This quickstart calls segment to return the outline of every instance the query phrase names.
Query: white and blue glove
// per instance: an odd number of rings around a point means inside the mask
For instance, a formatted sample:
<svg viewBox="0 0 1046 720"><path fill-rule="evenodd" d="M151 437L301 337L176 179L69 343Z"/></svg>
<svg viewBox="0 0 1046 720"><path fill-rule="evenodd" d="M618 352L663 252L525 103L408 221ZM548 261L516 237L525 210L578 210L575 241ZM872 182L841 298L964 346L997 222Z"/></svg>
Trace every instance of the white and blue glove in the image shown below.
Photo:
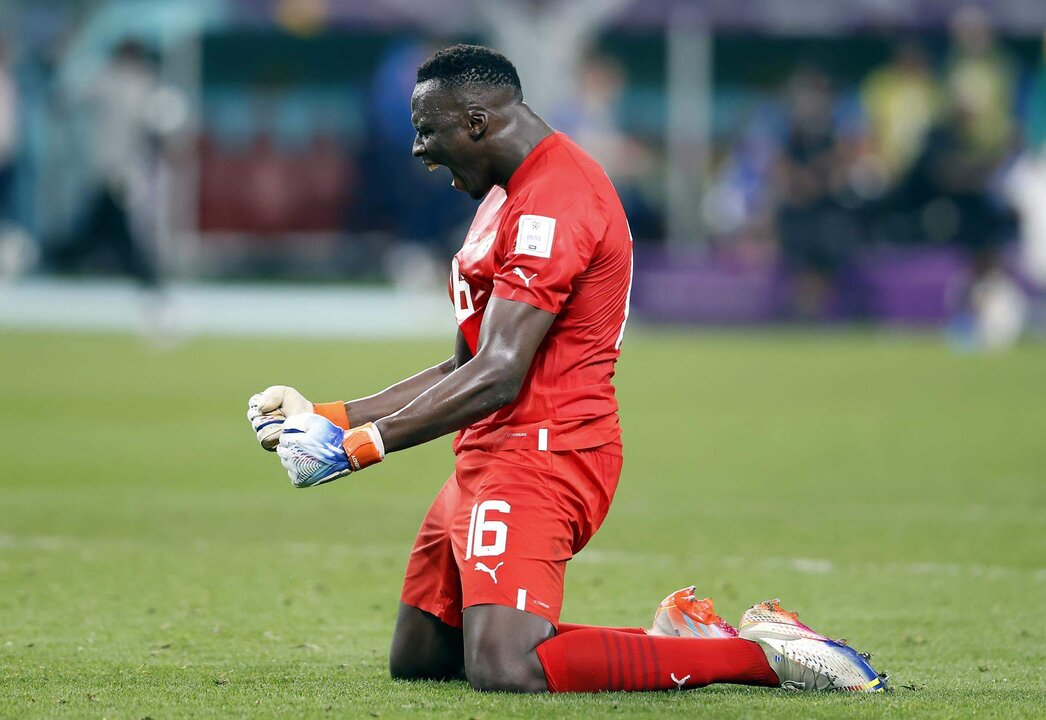
<svg viewBox="0 0 1046 720"><path fill-rule="evenodd" d="M282 431L276 451L294 486L300 488L323 484L382 461L385 454L383 441L376 425L369 423L346 431L321 415L310 413L302 413L288 417L283 424Z"/></svg>
<svg viewBox="0 0 1046 720"><path fill-rule="evenodd" d="M294 486L298 488L310 487L328 482L352 473L347 454L343 446L345 431L322 416L310 413L301 413L289 417L283 422L282 431L276 451Z"/></svg>

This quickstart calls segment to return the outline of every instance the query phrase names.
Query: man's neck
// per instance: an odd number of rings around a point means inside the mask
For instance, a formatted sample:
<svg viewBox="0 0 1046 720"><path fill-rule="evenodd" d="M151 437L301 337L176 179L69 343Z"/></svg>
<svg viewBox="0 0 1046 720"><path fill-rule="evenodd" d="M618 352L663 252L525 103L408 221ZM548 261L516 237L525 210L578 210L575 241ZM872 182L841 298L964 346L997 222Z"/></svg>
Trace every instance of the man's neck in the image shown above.
<svg viewBox="0 0 1046 720"><path fill-rule="evenodd" d="M494 164L498 184L505 187L513 174L541 141L553 134L554 130L526 105L521 103L499 135L501 148Z"/></svg>

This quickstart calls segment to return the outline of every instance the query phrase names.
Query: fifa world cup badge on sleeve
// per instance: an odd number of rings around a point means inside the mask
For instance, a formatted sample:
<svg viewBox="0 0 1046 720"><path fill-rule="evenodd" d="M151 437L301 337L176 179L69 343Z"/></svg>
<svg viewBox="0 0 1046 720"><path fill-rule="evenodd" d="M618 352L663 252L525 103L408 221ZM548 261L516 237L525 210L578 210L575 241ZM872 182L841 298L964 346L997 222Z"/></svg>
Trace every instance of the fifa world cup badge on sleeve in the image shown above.
<svg viewBox="0 0 1046 720"><path fill-rule="evenodd" d="M515 248L515 253L545 258L550 258L553 244L556 221L554 218L535 215L521 215L519 222L519 228Z"/></svg>

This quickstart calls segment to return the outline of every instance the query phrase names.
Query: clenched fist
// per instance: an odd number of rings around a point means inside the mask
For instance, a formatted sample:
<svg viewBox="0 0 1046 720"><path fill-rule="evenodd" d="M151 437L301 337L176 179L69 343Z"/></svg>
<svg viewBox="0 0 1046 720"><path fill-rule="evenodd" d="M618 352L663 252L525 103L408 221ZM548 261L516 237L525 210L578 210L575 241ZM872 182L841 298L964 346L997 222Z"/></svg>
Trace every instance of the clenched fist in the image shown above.
<svg viewBox="0 0 1046 720"><path fill-rule="evenodd" d="M274 451L279 442L286 418L295 415L313 412L313 403L305 398L300 392L289 386L276 385L269 387L262 392L251 396L248 404L247 419L251 424L262 447L268 451Z"/></svg>

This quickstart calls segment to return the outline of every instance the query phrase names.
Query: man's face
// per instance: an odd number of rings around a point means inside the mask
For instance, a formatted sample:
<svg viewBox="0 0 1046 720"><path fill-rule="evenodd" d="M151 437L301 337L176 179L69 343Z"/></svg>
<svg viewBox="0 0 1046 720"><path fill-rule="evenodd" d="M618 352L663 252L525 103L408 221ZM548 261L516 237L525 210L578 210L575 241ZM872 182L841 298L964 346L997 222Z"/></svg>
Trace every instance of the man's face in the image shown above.
<svg viewBox="0 0 1046 720"><path fill-rule="evenodd" d="M419 159L432 171L442 165L450 170L452 177L452 186L476 199L482 199L494 183L488 179L489 169L482 147L482 142L473 137L473 119L468 110L455 95L453 89L444 88L435 81L427 81L416 85L411 99L412 123L416 131L412 152Z"/></svg>

